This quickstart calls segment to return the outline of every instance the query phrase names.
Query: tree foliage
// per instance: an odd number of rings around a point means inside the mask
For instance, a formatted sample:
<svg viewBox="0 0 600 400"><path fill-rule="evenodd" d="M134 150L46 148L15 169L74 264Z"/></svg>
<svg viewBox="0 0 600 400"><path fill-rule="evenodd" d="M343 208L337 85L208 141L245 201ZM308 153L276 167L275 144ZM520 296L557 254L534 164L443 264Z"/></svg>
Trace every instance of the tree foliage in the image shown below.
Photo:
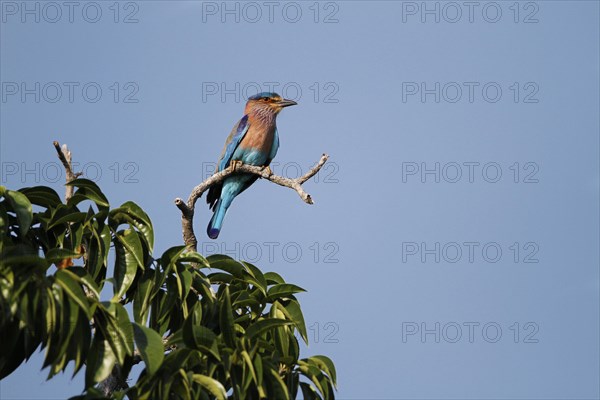
<svg viewBox="0 0 600 400"><path fill-rule="evenodd" d="M169 248L158 259L153 256L154 230L149 216L132 201L111 209L106 197L93 181L78 179L70 182L77 189L66 205L52 188L39 186L13 191L0 186L0 379L9 375L41 347L45 352L44 368L48 366L50 379L73 363L74 376L84 368L85 386L79 398L119 398L142 399L154 398L207 399L293 399L301 392L305 399L333 399L337 375L333 363L325 355L300 358L298 337L307 342L306 326L296 294L305 290L287 282L276 272L263 273L256 266L221 255L205 257L182 246ZM133 366L142 361L145 368L135 382L127 381ZM119 381L108 390L101 383L108 378Z"/></svg>

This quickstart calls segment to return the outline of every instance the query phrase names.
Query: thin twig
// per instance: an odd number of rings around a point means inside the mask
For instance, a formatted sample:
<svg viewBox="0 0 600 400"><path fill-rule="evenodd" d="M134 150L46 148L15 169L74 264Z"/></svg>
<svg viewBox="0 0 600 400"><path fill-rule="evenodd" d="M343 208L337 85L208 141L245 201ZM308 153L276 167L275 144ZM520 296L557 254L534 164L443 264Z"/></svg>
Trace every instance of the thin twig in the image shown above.
<svg viewBox="0 0 600 400"><path fill-rule="evenodd" d="M71 153L68 149L66 144L63 144L61 147L58 141L54 141L53 144L63 165L65 169L66 175L66 182L67 184L83 174L80 172L74 173L72 169L72 162ZM70 185L67 185L65 191L65 203L69 201L72 196L74 191L74 187Z"/></svg>
<svg viewBox="0 0 600 400"><path fill-rule="evenodd" d="M180 198L175 199L175 203L182 213L182 230L184 242L189 250L196 251L197 247L197 240L193 228L193 222L195 203L202 195L207 190L212 186L221 182L229 176L235 173L247 173L259 176L281 186L287 187L295 190L303 201L308 204L314 203L310 195L303 190L302 184L315 175L327 161L329 156L327 154L323 154L317 164L301 177L292 179L272 174L269 170L263 167L246 164L231 166L224 170L216 173L195 187L192 191L186 203Z"/></svg>

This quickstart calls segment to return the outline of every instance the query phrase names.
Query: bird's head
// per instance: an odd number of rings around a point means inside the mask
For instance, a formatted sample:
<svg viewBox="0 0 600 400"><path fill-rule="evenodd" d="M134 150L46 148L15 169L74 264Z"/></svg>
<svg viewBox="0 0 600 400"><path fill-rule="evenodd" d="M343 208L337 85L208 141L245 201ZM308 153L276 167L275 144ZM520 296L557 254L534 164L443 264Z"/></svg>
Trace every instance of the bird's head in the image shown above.
<svg viewBox="0 0 600 400"><path fill-rule="evenodd" d="M246 105L246 114L253 112L257 112L261 114L268 113L275 115L279 113L283 108L297 104L295 101L282 98L281 96L276 93L268 92L261 92L249 98Z"/></svg>

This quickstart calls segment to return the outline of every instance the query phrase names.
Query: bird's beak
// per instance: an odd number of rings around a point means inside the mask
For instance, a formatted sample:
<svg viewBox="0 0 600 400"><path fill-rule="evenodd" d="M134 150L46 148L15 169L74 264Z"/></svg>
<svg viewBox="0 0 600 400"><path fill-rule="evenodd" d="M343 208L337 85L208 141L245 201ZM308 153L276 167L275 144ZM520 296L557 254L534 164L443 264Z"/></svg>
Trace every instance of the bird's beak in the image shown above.
<svg viewBox="0 0 600 400"><path fill-rule="evenodd" d="M286 99L283 99L276 103L281 107L281 108L290 106L297 105L297 104L295 101Z"/></svg>

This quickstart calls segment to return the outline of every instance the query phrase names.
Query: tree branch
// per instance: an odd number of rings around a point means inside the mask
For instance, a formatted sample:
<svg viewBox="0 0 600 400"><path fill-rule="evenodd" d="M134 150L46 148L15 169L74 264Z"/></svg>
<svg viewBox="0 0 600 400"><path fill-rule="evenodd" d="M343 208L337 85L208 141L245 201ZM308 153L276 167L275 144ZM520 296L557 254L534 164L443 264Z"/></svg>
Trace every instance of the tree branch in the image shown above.
<svg viewBox="0 0 600 400"><path fill-rule="evenodd" d="M53 144L63 165L65 169L66 175L66 182L67 184L83 174L80 172L74 173L72 169L72 162L71 153L68 149L66 144L63 144L61 147L58 141L54 141ZM65 203L69 201L73 194L74 190L74 186L67 185L65 191Z"/></svg>
<svg viewBox="0 0 600 400"><path fill-rule="evenodd" d="M197 241L193 227L193 221L195 204L202 194L212 186L219 183L232 174L243 173L253 174L279 185L295 190L303 201L308 204L313 204L312 197L302 189L302 184L315 175L327 161L329 156L327 154L323 154L317 164L301 177L292 179L272 174L269 169L263 167L246 164L231 165L226 169L216 173L195 187L192 191L186 203L180 198L175 198L175 203L182 213L182 230L184 242L189 250L196 251L197 247Z"/></svg>

